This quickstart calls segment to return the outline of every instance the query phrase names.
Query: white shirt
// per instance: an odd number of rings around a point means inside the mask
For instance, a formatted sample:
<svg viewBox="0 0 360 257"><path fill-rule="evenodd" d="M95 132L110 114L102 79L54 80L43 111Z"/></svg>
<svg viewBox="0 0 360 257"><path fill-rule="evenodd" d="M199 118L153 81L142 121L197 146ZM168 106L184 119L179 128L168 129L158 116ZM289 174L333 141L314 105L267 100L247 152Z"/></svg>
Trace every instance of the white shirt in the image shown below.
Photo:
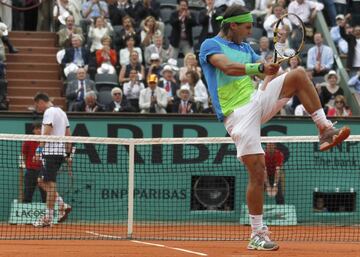
<svg viewBox="0 0 360 257"><path fill-rule="evenodd" d="M295 0L290 3L288 7L288 13L294 13L298 15L304 23L306 23L310 22L310 18L312 10L315 9L318 11L320 11L324 8L324 4L311 1L309 1L305 0L301 5Z"/></svg>
<svg viewBox="0 0 360 257"><path fill-rule="evenodd" d="M51 135L58 136L65 136L66 128L69 127L69 122L66 113L59 107L52 106L47 109L44 113L42 124L42 135L43 135L45 127L45 125L50 125L52 126L52 130ZM56 142L46 142L43 153L45 154L43 155L65 155L65 145L64 143Z"/></svg>
<svg viewBox="0 0 360 257"><path fill-rule="evenodd" d="M356 39L356 43L357 42L355 46L355 49L353 50L355 50L353 63L353 67L360 67L360 39Z"/></svg>
<svg viewBox="0 0 360 257"><path fill-rule="evenodd" d="M202 81L201 78L197 83L194 88L194 101L196 102L200 102L202 105L204 109L207 109L209 107L208 100L209 98L208 93L206 87Z"/></svg>
<svg viewBox="0 0 360 257"><path fill-rule="evenodd" d="M100 28L95 28L91 26L90 27L88 35L92 42L90 50L92 52L103 48L103 46L101 42L101 39L106 35L110 36L112 29L111 25L107 25L106 27Z"/></svg>
<svg viewBox="0 0 360 257"><path fill-rule="evenodd" d="M133 81L129 81L129 82L124 83L123 87L124 93L127 99L139 99L140 91L145 88L144 84L142 82L138 82L136 83L132 86Z"/></svg>
<svg viewBox="0 0 360 257"><path fill-rule="evenodd" d="M164 89L157 86L154 91L154 96L156 96L157 101L157 105L156 103L155 106L156 113L166 113L166 109L168 101L166 92ZM139 98L139 108L141 109L141 113L147 113L150 111L151 101L152 90L148 87L142 90L141 90Z"/></svg>
<svg viewBox="0 0 360 257"><path fill-rule="evenodd" d="M130 63L130 53L128 47L121 49L119 53L119 61L121 65L126 65ZM142 52L141 48L137 47L134 47L134 50L138 52L139 56L139 63L142 63Z"/></svg>

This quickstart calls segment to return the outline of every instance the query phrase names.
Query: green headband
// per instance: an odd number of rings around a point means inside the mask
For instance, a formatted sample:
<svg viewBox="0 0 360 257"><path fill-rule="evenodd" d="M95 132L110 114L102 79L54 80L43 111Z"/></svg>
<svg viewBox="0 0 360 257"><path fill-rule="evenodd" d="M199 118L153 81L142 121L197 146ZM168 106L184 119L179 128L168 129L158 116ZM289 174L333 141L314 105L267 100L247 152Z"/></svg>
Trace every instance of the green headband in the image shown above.
<svg viewBox="0 0 360 257"><path fill-rule="evenodd" d="M215 19L220 21L222 21L222 25L224 23L229 23L233 22L238 23L251 23L253 22L253 18L251 14L249 13L245 13L247 14L243 14L235 16L234 16L224 19L224 17L223 16L219 16Z"/></svg>

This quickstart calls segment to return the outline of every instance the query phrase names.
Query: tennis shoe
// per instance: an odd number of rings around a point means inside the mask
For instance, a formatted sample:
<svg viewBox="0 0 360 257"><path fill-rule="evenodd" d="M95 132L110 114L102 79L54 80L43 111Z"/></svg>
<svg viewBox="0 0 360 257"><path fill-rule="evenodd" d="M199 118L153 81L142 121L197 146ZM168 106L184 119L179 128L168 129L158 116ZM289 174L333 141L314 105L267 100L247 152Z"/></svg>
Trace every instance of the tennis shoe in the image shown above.
<svg viewBox="0 0 360 257"><path fill-rule="evenodd" d="M59 214L58 223L64 222L67 218L69 214L72 210L72 207L68 204L64 203L63 207L60 209L59 210Z"/></svg>
<svg viewBox="0 0 360 257"><path fill-rule="evenodd" d="M263 226L263 227L256 230L253 230L250 241L247 247L248 250L252 250L269 251L275 251L279 249L279 246L268 237L270 233L267 227L268 226Z"/></svg>
<svg viewBox="0 0 360 257"><path fill-rule="evenodd" d="M44 215L45 216L41 216L38 220L33 223L33 226L39 228L46 227L50 227L52 226L52 222L51 221L48 217Z"/></svg>
<svg viewBox="0 0 360 257"><path fill-rule="evenodd" d="M350 128L349 128L345 126L339 129L337 129L332 126L328 128L320 134L319 139L320 147L320 151L325 151L337 145L342 143L343 141L349 137L350 133Z"/></svg>

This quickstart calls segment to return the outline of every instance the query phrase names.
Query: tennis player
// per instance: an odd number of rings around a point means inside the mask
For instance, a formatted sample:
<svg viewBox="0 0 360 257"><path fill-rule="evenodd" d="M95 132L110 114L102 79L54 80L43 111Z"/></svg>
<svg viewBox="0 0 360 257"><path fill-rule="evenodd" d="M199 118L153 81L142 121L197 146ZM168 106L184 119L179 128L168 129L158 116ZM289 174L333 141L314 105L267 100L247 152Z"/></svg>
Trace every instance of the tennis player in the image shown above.
<svg viewBox="0 0 360 257"><path fill-rule="evenodd" d="M65 203L62 198L57 192L56 185L56 181L57 173L65 159L65 157L71 157L71 145L59 142L40 142L36 152L35 158L43 160L43 166L42 173L38 181L40 186L47 192L47 199L46 203L47 207L45 215L39 218L33 225L36 227L47 227L52 225L54 217L54 208L56 202L59 207L59 215L58 222L64 221L71 210L71 206ZM50 100L48 95L44 93L39 93L35 95L34 100L38 113L44 113L42 124L41 135L70 136L69 122L66 113L59 107L54 106ZM66 158L69 163L71 164L71 158Z"/></svg>
<svg viewBox="0 0 360 257"><path fill-rule="evenodd" d="M269 230L263 223L263 193L265 170L264 152L261 146L260 130L261 124L273 117L292 96L297 95L307 111L311 116L319 130L320 150L326 150L340 143L350 135L350 129L346 127L335 129L333 125L326 117L315 89L302 67L278 76L279 65L272 63L259 63L260 58L252 49L249 44L243 41L251 35L253 18L249 11L239 5L233 5L227 8L222 18L221 29L218 35L203 42L201 46L199 58L208 86L214 108L219 120L223 122L237 149L237 156L245 165L249 174L249 180L247 190L247 202L252 230L248 249L255 250L276 250L280 247L269 238ZM263 76L265 79L262 88L255 90L251 77L252 75Z"/></svg>

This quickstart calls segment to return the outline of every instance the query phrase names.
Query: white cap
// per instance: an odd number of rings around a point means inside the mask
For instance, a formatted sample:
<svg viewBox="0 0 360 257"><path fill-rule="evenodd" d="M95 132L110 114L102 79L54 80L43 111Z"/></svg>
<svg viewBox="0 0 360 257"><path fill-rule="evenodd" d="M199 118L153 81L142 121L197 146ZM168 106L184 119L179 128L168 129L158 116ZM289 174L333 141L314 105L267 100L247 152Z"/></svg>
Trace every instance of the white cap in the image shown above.
<svg viewBox="0 0 360 257"><path fill-rule="evenodd" d="M338 14L336 17L336 19L343 19L341 20L345 19L344 15L342 14Z"/></svg>

